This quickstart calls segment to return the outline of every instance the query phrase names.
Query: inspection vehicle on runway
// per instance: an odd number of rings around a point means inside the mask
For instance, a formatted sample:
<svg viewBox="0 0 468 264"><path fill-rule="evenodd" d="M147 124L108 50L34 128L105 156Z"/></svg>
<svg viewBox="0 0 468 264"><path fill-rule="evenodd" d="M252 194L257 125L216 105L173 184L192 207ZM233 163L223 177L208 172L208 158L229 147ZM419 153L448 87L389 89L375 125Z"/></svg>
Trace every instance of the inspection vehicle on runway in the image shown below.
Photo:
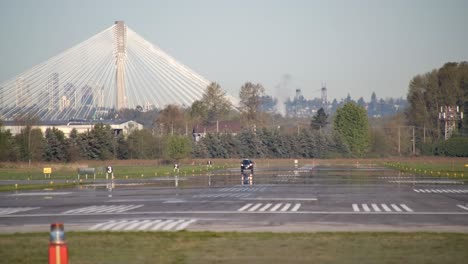
<svg viewBox="0 0 468 264"><path fill-rule="evenodd" d="M241 163L241 184L244 185L252 185L253 183L254 166L254 162L252 160L248 159L244 159ZM250 170L250 173L247 172L247 170Z"/></svg>
<svg viewBox="0 0 468 264"><path fill-rule="evenodd" d="M245 169L246 170L250 169L252 174L253 174L254 170L254 162L252 160L248 159L244 159L243 161L242 159L241 166L241 173L243 173Z"/></svg>

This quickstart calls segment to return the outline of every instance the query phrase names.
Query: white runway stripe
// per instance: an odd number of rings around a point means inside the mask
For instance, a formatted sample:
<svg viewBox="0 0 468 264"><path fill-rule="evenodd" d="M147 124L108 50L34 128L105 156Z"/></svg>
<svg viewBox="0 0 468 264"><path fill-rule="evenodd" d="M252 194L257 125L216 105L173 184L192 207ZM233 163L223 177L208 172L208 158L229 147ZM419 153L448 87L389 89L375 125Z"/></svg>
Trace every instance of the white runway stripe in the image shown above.
<svg viewBox="0 0 468 264"><path fill-rule="evenodd" d="M222 197L231 198L246 198L250 196L252 194L248 193L223 193L219 194L203 194L195 195L192 197L197 198L224 198Z"/></svg>
<svg viewBox="0 0 468 264"><path fill-rule="evenodd" d="M243 211L250 207L252 204L246 204L246 205L242 207L239 209L237 210L239 211Z"/></svg>
<svg viewBox="0 0 468 264"><path fill-rule="evenodd" d="M266 190L266 187L232 187L230 188L224 188L217 190L220 192L253 192L257 191L262 192Z"/></svg>
<svg viewBox="0 0 468 264"><path fill-rule="evenodd" d="M101 230L99 229L106 225L110 223L114 223L115 221L113 220L111 221L98 224L95 225L90 228L89 231Z"/></svg>
<svg viewBox="0 0 468 264"><path fill-rule="evenodd" d="M166 221L162 221L155 225L149 230L153 231L157 231L164 227L166 225L172 222L173 221L175 220L164 220Z"/></svg>
<svg viewBox="0 0 468 264"><path fill-rule="evenodd" d="M402 212L402 211L397 205L393 204L391 204L391 207L398 212Z"/></svg>
<svg viewBox="0 0 468 264"><path fill-rule="evenodd" d="M370 212L378 212L376 213L384 212L382 213L391 212L412 212L414 211L405 204L401 204L397 205L398 204L392 204L388 205L383 203L379 205L375 203L371 203L370 206L367 204L352 204L352 208L354 212L365 212L363 213Z"/></svg>
<svg viewBox="0 0 468 264"><path fill-rule="evenodd" d="M447 180L392 180L387 182L391 183L408 184L453 184L455 185L460 184L464 184L464 182L463 181Z"/></svg>
<svg viewBox="0 0 468 264"><path fill-rule="evenodd" d="M177 231L182 230L186 228L197 221L196 219L183 219L147 220L140 220L137 219L133 220L123 220L117 221L113 220L102 223L97 224L88 229L90 231Z"/></svg>
<svg viewBox="0 0 468 264"><path fill-rule="evenodd" d="M352 204L353 210L355 212L359 212L360 210L358 205L356 204Z"/></svg>
<svg viewBox="0 0 468 264"><path fill-rule="evenodd" d="M371 205L374 210L374 211L379 212L381 212L380 208L375 204L371 204Z"/></svg>
<svg viewBox="0 0 468 264"><path fill-rule="evenodd" d="M185 221L185 220L182 219L182 220L173 221L165 226L164 227L162 230L165 231L171 230L174 227Z"/></svg>
<svg viewBox="0 0 468 264"><path fill-rule="evenodd" d="M456 206L464 210L468 210L468 207L466 206L460 205L458 205Z"/></svg>
<svg viewBox="0 0 468 264"><path fill-rule="evenodd" d="M104 231L110 230L112 228L117 225L121 224L124 221L116 221L114 222L110 222L107 224L101 227L99 230Z"/></svg>
<svg viewBox="0 0 468 264"><path fill-rule="evenodd" d="M137 229L137 227L142 226L149 222L151 222L151 220L145 220L141 221L137 221L127 226L122 230L127 231L128 231Z"/></svg>
<svg viewBox="0 0 468 264"><path fill-rule="evenodd" d="M115 226L110 230L113 231L117 231L122 230L126 227L133 224L138 222L138 220L134 220L132 221L125 221Z"/></svg>
<svg viewBox="0 0 468 264"><path fill-rule="evenodd" d="M248 211L254 211L259 208L262 204L263 203L258 203L260 204L257 204L250 208Z"/></svg>
<svg viewBox="0 0 468 264"><path fill-rule="evenodd" d="M195 220L197 219L189 219L191 220L182 223L177 227L174 229L177 231L183 230L184 229L191 224L197 221Z"/></svg>
<svg viewBox="0 0 468 264"><path fill-rule="evenodd" d="M370 208L366 205L368 204L362 204L362 206L365 212L370 212L371 211Z"/></svg>
<svg viewBox="0 0 468 264"><path fill-rule="evenodd" d="M246 211L251 212L257 211L260 212L268 212L266 211L273 212L294 212L298 211L302 204L298 203L294 204L294 206L290 203L276 203L278 204L268 203L267 204L259 203L255 204L249 203L238 209L237 211L242 212Z"/></svg>
<svg viewBox="0 0 468 264"><path fill-rule="evenodd" d="M454 194L468 193L468 190L458 189L413 189L415 192L420 193L456 193Z"/></svg>
<svg viewBox="0 0 468 264"><path fill-rule="evenodd" d="M150 227L162 221L163 220L153 220L155 221L150 221L146 222L139 226L138 226L136 230L138 231L149 230Z"/></svg>
<svg viewBox="0 0 468 264"><path fill-rule="evenodd" d="M291 204L287 203L288 204L284 204L286 205L279 211L283 212L287 211L291 205Z"/></svg>
<svg viewBox="0 0 468 264"><path fill-rule="evenodd" d="M299 202L298 204L294 204L296 205L290 210L293 211L295 211L293 212L298 211L301 206L301 205Z"/></svg>
<svg viewBox="0 0 468 264"><path fill-rule="evenodd" d="M61 214L83 214L104 213L120 213L141 207L144 205L103 205L101 206L92 206L76 209L66 211Z"/></svg>
<svg viewBox="0 0 468 264"><path fill-rule="evenodd" d="M400 204L401 207L408 212L413 212L413 210L409 208L409 207L404 204Z"/></svg>
<svg viewBox="0 0 468 264"><path fill-rule="evenodd" d="M5 208L0 208L0 215L4 215L11 214L19 212L29 211L31 210L38 209L41 207L9 207Z"/></svg>
<svg viewBox="0 0 468 264"><path fill-rule="evenodd" d="M275 211L282 206L282 203L279 203L277 204L270 209L270 211Z"/></svg>
<svg viewBox="0 0 468 264"><path fill-rule="evenodd" d="M264 211L268 209L268 208L272 206L272 205L273 204L269 203L267 204L260 209L259 211Z"/></svg>
<svg viewBox="0 0 468 264"><path fill-rule="evenodd" d="M381 204L382 208L387 212L391 212L391 209L385 204Z"/></svg>

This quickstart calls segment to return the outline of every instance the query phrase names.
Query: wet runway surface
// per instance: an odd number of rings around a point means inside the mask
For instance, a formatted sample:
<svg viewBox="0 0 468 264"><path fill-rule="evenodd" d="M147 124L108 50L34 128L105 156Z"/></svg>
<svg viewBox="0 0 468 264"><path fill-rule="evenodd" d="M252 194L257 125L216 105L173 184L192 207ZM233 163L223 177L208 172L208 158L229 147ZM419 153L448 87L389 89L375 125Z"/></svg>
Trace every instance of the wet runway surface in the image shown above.
<svg viewBox="0 0 468 264"><path fill-rule="evenodd" d="M207 176L158 178L141 180L123 180L109 181L101 180L80 189L44 190L0 193L0 232L47 231L51 222L64 222L67 230L94 231L176 231L183 230L206 231L278 231L282 232L337 231L441 231L468 232L468 188L463 180L403 175L398 172L383 168L349 168L315 167L311 165L298 168L260 168L255 171L252 185L241 185L240 171L235 169L215 172Z"/></svg>

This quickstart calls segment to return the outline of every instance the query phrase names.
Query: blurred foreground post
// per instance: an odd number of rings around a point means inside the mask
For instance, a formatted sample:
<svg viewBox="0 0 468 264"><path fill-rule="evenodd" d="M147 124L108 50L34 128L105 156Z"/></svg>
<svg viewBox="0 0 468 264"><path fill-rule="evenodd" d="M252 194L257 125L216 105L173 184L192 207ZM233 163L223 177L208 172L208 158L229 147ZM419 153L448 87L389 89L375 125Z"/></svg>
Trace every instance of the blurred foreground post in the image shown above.
<svg viewBox="0 0 468 264"><path fill-rule="evenodd" d="M62 223L53 223L50 228L50 232L49 253L49 264L68 264L68 249L67 245L65 241L64 224Z"/></svg>

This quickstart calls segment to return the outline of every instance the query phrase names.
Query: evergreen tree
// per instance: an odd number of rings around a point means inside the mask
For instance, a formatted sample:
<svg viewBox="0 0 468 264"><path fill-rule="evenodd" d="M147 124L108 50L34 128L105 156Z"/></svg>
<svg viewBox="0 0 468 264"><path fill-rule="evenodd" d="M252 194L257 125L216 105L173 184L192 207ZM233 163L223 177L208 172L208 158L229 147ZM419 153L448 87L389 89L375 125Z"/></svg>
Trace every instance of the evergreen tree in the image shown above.
<svg viewBox="0 0 468 264"><path fill-rule="evenodd" d="M365 109L359 106L354 103L346 103L345 105L337 110L334 121L334 130L339 133L350 148L351 152L357 156L362 156L367 153L369 145L369 127L367 113Z"/></svg>
<svg viewBox="0 0 468 264"><path fill-rule="evenodd" d="M324 128L328 123L327 118L328 120L328 116L325 112L323 108L320 108L317 112L317 113L313 118L311 122L311 125L312 129L318 130Z"/></svg>
<svg viewBox="0 0 468 264"><path fill-rule="evenodd" d="M3 127L1 120L0 122L0 161L15 161L19 158L18 148L12 135L9 130L5 131L3 130L2 125Z"/></svg>
<svg viewBox="0 0 468 264"><path fill-rule="evenodd" d="M45 142L44 157L45 161L67 161L67 154L64 133L56 128L47 128L45 132Z"/></svg>

